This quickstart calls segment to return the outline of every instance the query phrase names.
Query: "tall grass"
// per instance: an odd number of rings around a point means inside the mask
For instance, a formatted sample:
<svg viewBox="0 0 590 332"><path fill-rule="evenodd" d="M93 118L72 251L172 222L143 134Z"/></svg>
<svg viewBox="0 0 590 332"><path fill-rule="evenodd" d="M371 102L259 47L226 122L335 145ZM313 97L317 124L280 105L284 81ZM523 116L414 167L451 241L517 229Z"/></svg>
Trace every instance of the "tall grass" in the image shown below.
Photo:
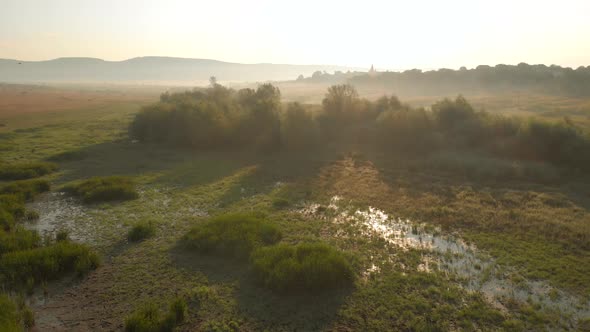
<svg viewBox="0 0 590 332"><path fill-rule="evenodd" d="M354 274L351 264L344 254L325 244L301 244L296 246L284 245L279 245L261 248L253 252L251 259L253 270L263 285L280 292L317 291L351 285L354 279Z"/></svg>
<svg viewBox="0 0 590 332"><path fill-rule="evenodd" d="M62 241L48 246L18 251L9 252L4 254L0 258L0 279L5 284L18 287L37 284L43 281L53 280L72 272L82 275L99 266L100 262L98 255L92 251L87 246L66 241Z"/></svg>
<svg viewBox="0 0 590 332"><path fill-rule="evenodd" d="M213 253L233 257L247 258L250 253L259 246L274 244L280 240L282 236L277 226L270 222L249 215L241 214L230 214L216 217L195 226L185 235L184 240L188 247L202 253Z"/></svg>
<svg viewBox="0 0 590 332"><path fill-rule="evenodd" d="M37 232L26 229L21 226L17 226L15 229L9 232L0 229L0 255L11 252L22 250L26 250L39 247L41 246L41 238Z"/></svg>
<svg viewBox="0 0 590 332"><path fill-rule="evenodd" d="M21 326L20 319L18 311L17 306L7 295L0 293L0 332L15 332L21 330Z"/></svg>
<svg viewBox="0 0 590 332"><path fill-rule="evenodd" d="M135 184L130 178L118 176L112 176L108 177L96 177L85 180L79 183L67 185L62 189L66 192L79 197L83 199L84 202L89 203L130 200L138 198L139 196L135 188Z"/></svg>
<svg viewBox="0 0 590 332"><path fill-rule="evenodd" d="M176 298L170 303L168 311L164 314L156 303L152 302L146 303L126 318L125 323L125 331L130 332L166 332L173 331L176 326L184 322L188 313L188 307L185 300L181 298Z"/></svg>
<svg viewBox="0 0 590 332"><path fill-rule="evenodd" d="M51 187L49 182L45 180L36 179L32 180L27 180L15 181L1 187L0 188L0 195L13 195L25 200L31 200L41 193L49 191Z"/></svg>

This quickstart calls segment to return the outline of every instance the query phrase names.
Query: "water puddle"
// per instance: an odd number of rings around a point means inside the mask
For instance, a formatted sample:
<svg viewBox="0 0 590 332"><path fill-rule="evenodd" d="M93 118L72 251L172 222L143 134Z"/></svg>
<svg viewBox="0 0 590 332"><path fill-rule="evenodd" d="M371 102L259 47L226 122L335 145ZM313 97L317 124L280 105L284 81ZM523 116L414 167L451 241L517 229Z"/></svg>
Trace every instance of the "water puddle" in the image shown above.
<svg viewBox="0 0 590 332"><path fill-rule="evenodd" d="M297 212L307 216L331 221L344 227L353 227L356 231L353 236L363 236L367 238L386 242L386 244L402 250L421 250L422 254L422 261L417 270L428 273L438 271L459 282L465 288L474 292L480 292L492 305L501 310L507 311L506 304L514 301L531 305L540 310L558 314L565 326L573 328L578 319L590 317L590 300L583 300L559 290L542 281L534 281L521 278L511 278L516 274L497 265L492 258L478 251L475 246L467 243L457 236L443 233L441 229L399 218L395 218L377 208L355 209L345 205L341 196L334 196L326 206L315 203L306 205ZM364 277L379 272L379 267L373 264L363 273ZM338 232L339 237L346 232Z"/></svg>
<svg viewBox="0 0 590 332"><path fill-rule="evenodd" d="M33 202L27 204L27 209L35 211L39 214L39 220L28 222L24 225L29 229L38 231L41 236L53 236L57 231L64 230L68 230L71 239L77 241L82 241L87 242L90 238L91 234L82 231L81 227L76 227L77 223L82 220L88 219L88 215L83 205L76 199L61 192L53 192L42 195Z"/></svg>

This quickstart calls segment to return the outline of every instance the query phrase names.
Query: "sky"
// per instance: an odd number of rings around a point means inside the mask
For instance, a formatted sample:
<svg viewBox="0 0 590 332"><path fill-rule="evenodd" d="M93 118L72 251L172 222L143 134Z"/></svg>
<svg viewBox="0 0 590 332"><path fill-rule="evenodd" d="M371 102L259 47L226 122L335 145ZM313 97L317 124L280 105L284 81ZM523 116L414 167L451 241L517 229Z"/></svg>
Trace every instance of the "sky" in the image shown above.
<svg viewBox="0 0 590 332"><path fill-rule="evenodd" d="M231 62L252 63L328 64L368 68L373 63L377 69L386 70L474 67L481 64L516 64L521 62L551 64L576 67L590 65L590 0L561 0L557 1L535 0L391 0L387 1L271 0L228 1L218 0L0 0L0 58L24 60L45 60L62 57L93 57L109 60L122 60L139 56L166 56L214 59Z"/></svg>

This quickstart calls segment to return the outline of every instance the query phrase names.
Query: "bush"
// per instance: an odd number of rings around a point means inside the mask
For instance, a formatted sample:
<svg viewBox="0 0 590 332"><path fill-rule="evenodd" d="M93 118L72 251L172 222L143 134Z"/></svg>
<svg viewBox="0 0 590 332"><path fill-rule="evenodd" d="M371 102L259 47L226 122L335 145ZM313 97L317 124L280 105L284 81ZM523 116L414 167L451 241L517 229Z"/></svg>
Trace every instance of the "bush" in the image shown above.
<svg viewBox="0 0 590 332"><path fill-rule="evenodd" d="M187 246L202 253L214 253L229 256L245 258L255 249L260 246L273 244L279 241L282 237L281 233L273 223L252 216L240 214L231 214L213 218L192 228L184 237Z"/></svg>
<svg viewBox="0 0 590 332"><path fill-rule="evenodd" d="M75 272L80 276L99 266L100 263L98 255L92 251L85 245L63 241L49 246L5 253L0 259L0 278L5 284L17 286L22 286L25 282L36 284L43 281L56 279L68 273Z"/></svg>
<svg viewBox="0 0 590 332"><path fill-rule="evenodd" d="M39 177L53 172L57 169L57 165L53 163L43 162L37 162L33 163L8 164L0 165L0 180L18 180L29 179Z"/></svg>
<svg viewBox="0 0 590 332"><path fill-rule="evenodd" d="M84 202L89 203L129 200L138 198L139 196L135 188L134 182L129 178L117 176L113 176L109 177L94 177L77 184L67 186L63 188L64 191L82 198Z"/></svg>
<svg viewBox="0 0 590 332"><path fill-rule="evenodd" d="M145 107L136 116L129 128L130 137L146 142L157 142L206 149L233 146L248 146L256 148L267 149L273 148L280 143L280 121L279 116L280 104L280 91L271 84L262 84L256 89L244 89L237 91L226 88L218 84L213 84L211 88L181 93L163 94L159 103Z"/></svg>
<svg viewBox="0 0 590 332"><path fill-rule="evenodd" d="M145 304L129 316L127 318L125 322L125 331L130 332L164 332L173 331L176 326L182 323L186 319L188 307L185 300L181 298L177 298L170 303L169 311L163 316L158 305L152 302Z"/></svg>
<svg viewBox="0 0 590 332"><path fill-rule="evenodd" d="M348 286L352 284L354 277L353 269L345 256L334 248L324 244L301 244L296 246L284 245L278 245L259 249L253 252L251 259L253 270L262 284L271 289L281 292L316 291L344 286Z"/></svg>
<svg viewBox="0 0 590 332"><path fill-rule="evenodd" d="M24 200L28 201L34 199L38 195L45 192L49 191L51 187L49 182L45 180L23 180L10 183L4 186L0 190L0 195L11 195L16 196L18 200Z"/></svg>
<svg viewBox="0 0 590 332"><path fill-rule="evenodd" d="M135 242L140 241L144 239L149 238L154 236L156 232L156 228L153 222L140 222L132 227L129 231L127 237L129 242Z"/></svg>

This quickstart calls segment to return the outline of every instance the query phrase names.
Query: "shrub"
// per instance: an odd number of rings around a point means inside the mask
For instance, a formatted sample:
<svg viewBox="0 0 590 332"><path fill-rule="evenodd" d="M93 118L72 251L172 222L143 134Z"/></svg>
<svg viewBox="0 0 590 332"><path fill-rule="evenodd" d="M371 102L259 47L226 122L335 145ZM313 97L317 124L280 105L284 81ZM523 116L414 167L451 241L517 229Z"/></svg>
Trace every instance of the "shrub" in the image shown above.
<svg viewBox="0 0 590 332"><path fill-rule="evenodd" d="M173 331L176 326L182 323L186 319L188 308L185 300L181 298L176 298L170 303L169 310L164 316L161 312L158 305L152 302L145 304L125 319L125 331L130 332L162 332Z"/></svg>
<svg viewBox="0 0 590 332"><path fill-rule="evenodd" d="M96 268L100 263L98 255L92 251L85 245L63 241L49 246L5 253L0 259L0 277L6 284L18 286L22 286L24 282L31 280L34 285L42 281L56 279L68 273L75 272L79 275L83 275L90 270Z"/></svg>
<svg viewBox="0 0 590 332"><path fill-rule="evenodd" d="M325 244L301 244L296 246L284 245L278 245L259 249L253 252L251 259L253 270L263 285L280 292L315 291L350 285L354 278L353 270L347 258L339 251Z"/></svg>
<svg viewBox="0 0 590 332"><path fill-rule="evenodd" d="M10 164L0 165L0 180L18 180L29 179L39 177L53 172L57 169L57 165L53 163L45 162L36 162L34 163L28 163Z"/></svg>
<svg viewBox="0 0 590 332"><path fill-rule="evenodd" d="M134 182L129 178L117 176L112 176L110 177L96 177L88 179L80 183L64 187L63 190L69 193L82 198L86 203L90 203L110 201L114 201L129 200L138 198L138 194L135 188Z"/></svg>
<svg viewBox="0 0 590 332"><path fill-rule="evenodd" d="M275 225L269 222L252 216L240 214L231 214L213 218L192 228L184 237L186 244L191 248L203 253L215 253L227 256L239 257L243 258L248 257L251 251L262 245L270 245L279 241L282 237L281 233Z"/></svg>
<svg viewBox="0 0 590 332"><path fill-rule="evenodd" d="M12 195L16 196L20 200L31 200L41 193L46 192L50 190L50 183L45 180L40 180L26 180L16 181L8 184L4 186L0 189L0 194L8 195Z"/></svg>
<svg viewBox="0 0 590 332"><path fill-rule="evenodd" d="M156 228L153 222L140 222L132 227L129 231L127 237L129 242L135 242L140 241L144 239L149 238L154 236L156 232Z"/></svg>

